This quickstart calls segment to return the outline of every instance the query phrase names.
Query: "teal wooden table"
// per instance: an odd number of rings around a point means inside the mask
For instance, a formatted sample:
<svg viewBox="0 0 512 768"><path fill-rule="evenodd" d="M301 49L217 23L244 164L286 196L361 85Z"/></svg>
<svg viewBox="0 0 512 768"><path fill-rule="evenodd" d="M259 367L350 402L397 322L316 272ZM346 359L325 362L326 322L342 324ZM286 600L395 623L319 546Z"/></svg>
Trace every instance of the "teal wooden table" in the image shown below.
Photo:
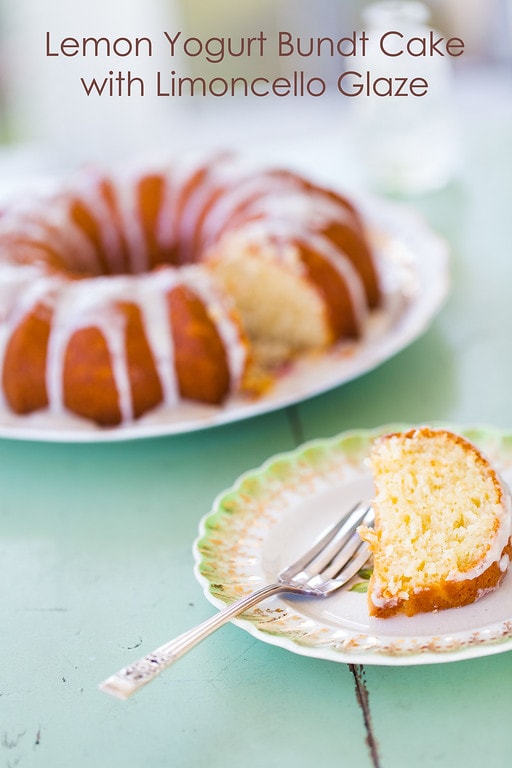
<svg viewBox="0 0 512 768"><path fill-rule="evenodd" d="M448 239L452 252L452 293L428 333L381 367L338 389L296 406L247 421L192 434L118 443L68 445L0 440L0 545L1 583L0 766L41 768L186 767L305 768L314 764L366 768L476 767L501 768L510 760L510 718L512 714L512 655L507 653L453 663L406 667L356 666L303 657L261 642L234 625L227 625L127 703L100 693L98 683L108 675L213 613L193 575L192 545L200 518L210 509L213 499L243 472L311 438L330 436L349 428L372 427L391 422L485 424L512 429L511 389L512 175L512 115L500 105L493 114L483 109L464 125L467 158L459 178L444 190L413 200L433 228ZM316 162L320 141L310 147L312 165Z"/></svg>

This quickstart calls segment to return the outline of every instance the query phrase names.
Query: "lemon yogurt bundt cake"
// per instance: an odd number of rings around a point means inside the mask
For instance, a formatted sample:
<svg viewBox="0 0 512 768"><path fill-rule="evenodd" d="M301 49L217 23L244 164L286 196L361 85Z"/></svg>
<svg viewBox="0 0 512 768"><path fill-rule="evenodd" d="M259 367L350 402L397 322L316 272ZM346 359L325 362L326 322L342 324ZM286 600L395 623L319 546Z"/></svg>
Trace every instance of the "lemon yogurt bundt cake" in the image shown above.
<svg viewBox="0 0 512 768"><path fill-rule="evenodd" d="M508 568L512 552L510 495L495 471L477 449L465 439L446 430L425 427L383 437L374 444L370 460L376 488L375 504L375 529L360 529L361 536L369 542L374 557L374 570L369 582L368 598L370 614L383 619L400 612L408 615L460 606L473 602L500 584Z"/></svg>
<svg viewBox="0 0 512 768"><path fill-rule="evenodd" d="M229 157L206 162L179 162L169 167L113 174L86 172L65 186L33 199L11 204L0 218L0 361L4 406L20 415L48 408L51 413L71 413L105 426L126 423L157 407L173 406L184 398L219 405L231 393L260 387L259 371L271 369L307 351L324 349L341 338L361 336L368 311L380 302L378 274L360 215L349 201L288 171L248 170Z"/></svg>

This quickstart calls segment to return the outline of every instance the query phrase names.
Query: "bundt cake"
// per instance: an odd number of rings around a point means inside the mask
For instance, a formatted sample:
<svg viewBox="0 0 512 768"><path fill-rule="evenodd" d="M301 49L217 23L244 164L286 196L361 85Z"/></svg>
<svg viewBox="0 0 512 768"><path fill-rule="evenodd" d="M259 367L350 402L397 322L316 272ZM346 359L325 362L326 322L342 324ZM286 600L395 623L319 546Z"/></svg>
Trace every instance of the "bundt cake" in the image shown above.
<svg viewBox="0 0 512 768"><path fill-rule="evenodd" d="M0 355L2 391L5 407L20 415L47 408L53 413L69 412L107 427L127 422L155 408L172 406L184 398L219 405L232 391L259 389L262 379L257 373L270 370L306 351L322 350L342 338L361 335L368 310L378 305L380 297L378 274L360 216L350 201L289 171L244 170L239 162L225 157L206 162L178 162L169 167L111 174L84 172L64 187L9 206L0 218Z"/></svg>
<svg viewBox="0 0 512 768"><path fill-rule="evenodd" d="M500 584L508 568L512 551L510 495L497 474L477 448L465 439L447 430L424 427L401 433L391 434L377 440L372 449L370 460L376 489L374 529L362 528L359 533L370 545L375 565L367 590L370 615L385 618L401 612L408 615L462 606L475 601Z"/></svg>

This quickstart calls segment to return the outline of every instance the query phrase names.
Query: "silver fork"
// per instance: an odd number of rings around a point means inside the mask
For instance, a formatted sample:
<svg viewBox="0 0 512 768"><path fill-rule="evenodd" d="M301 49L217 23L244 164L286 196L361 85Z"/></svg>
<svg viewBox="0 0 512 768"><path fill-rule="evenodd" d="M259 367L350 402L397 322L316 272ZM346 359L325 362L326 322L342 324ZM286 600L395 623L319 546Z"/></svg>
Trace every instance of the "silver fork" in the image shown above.
<svg viewBox="0 0 512 768"><path fill-rule="evenodd" d="M127 698L148 683L209 635L228 621L268 597L282 592L310 597L326 597L347 583L360 569L369 558L368 545L359 538L356 530L359 525L373 525L374 515L372 507L366 504L358 503L324 534L317 543L298 560L280 573L275 583L268 585L229 605L196 627L186 632L108 678L100 686L100 690L122 699Z"/></svg>

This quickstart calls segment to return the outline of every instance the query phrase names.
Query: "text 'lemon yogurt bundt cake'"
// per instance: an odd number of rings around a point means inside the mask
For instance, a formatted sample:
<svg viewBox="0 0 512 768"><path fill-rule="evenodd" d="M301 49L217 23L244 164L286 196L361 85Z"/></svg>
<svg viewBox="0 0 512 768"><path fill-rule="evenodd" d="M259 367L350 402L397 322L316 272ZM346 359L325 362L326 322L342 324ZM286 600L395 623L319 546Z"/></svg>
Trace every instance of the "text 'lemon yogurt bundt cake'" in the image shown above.
<svg viewBox="0 0 512 768"><path fill-rule="evenodd" d="M373 447L370 460L375 484L375 529L360 529L361 536L370 543L375 566L369 583L368 598L370 615L383 618L402 612L407 615L461 606L473 602L500 584L508 568L512 551L510 494L494 470L476 447L463 438L446 430L425 427L402 433L391 434L377 440Z"/></svg>
<svg viewBox="0 0 512 768"><path fill-rule="evenodd" d="M323 350L340 339L360 337L368 311L379 304L380 292L376 267L360 215L348 200L289 171L247 170L230 157L204 162L181 161L170 166L112 174L88 172L46 195L11 204L0 218L0 355L2 394L5 406L18 415L46 409L55 414L71 413L105 426L126 423L158 407L171 407L185 399L220 405L231 392L259 390L261 374L307 351Z"/></svg>

